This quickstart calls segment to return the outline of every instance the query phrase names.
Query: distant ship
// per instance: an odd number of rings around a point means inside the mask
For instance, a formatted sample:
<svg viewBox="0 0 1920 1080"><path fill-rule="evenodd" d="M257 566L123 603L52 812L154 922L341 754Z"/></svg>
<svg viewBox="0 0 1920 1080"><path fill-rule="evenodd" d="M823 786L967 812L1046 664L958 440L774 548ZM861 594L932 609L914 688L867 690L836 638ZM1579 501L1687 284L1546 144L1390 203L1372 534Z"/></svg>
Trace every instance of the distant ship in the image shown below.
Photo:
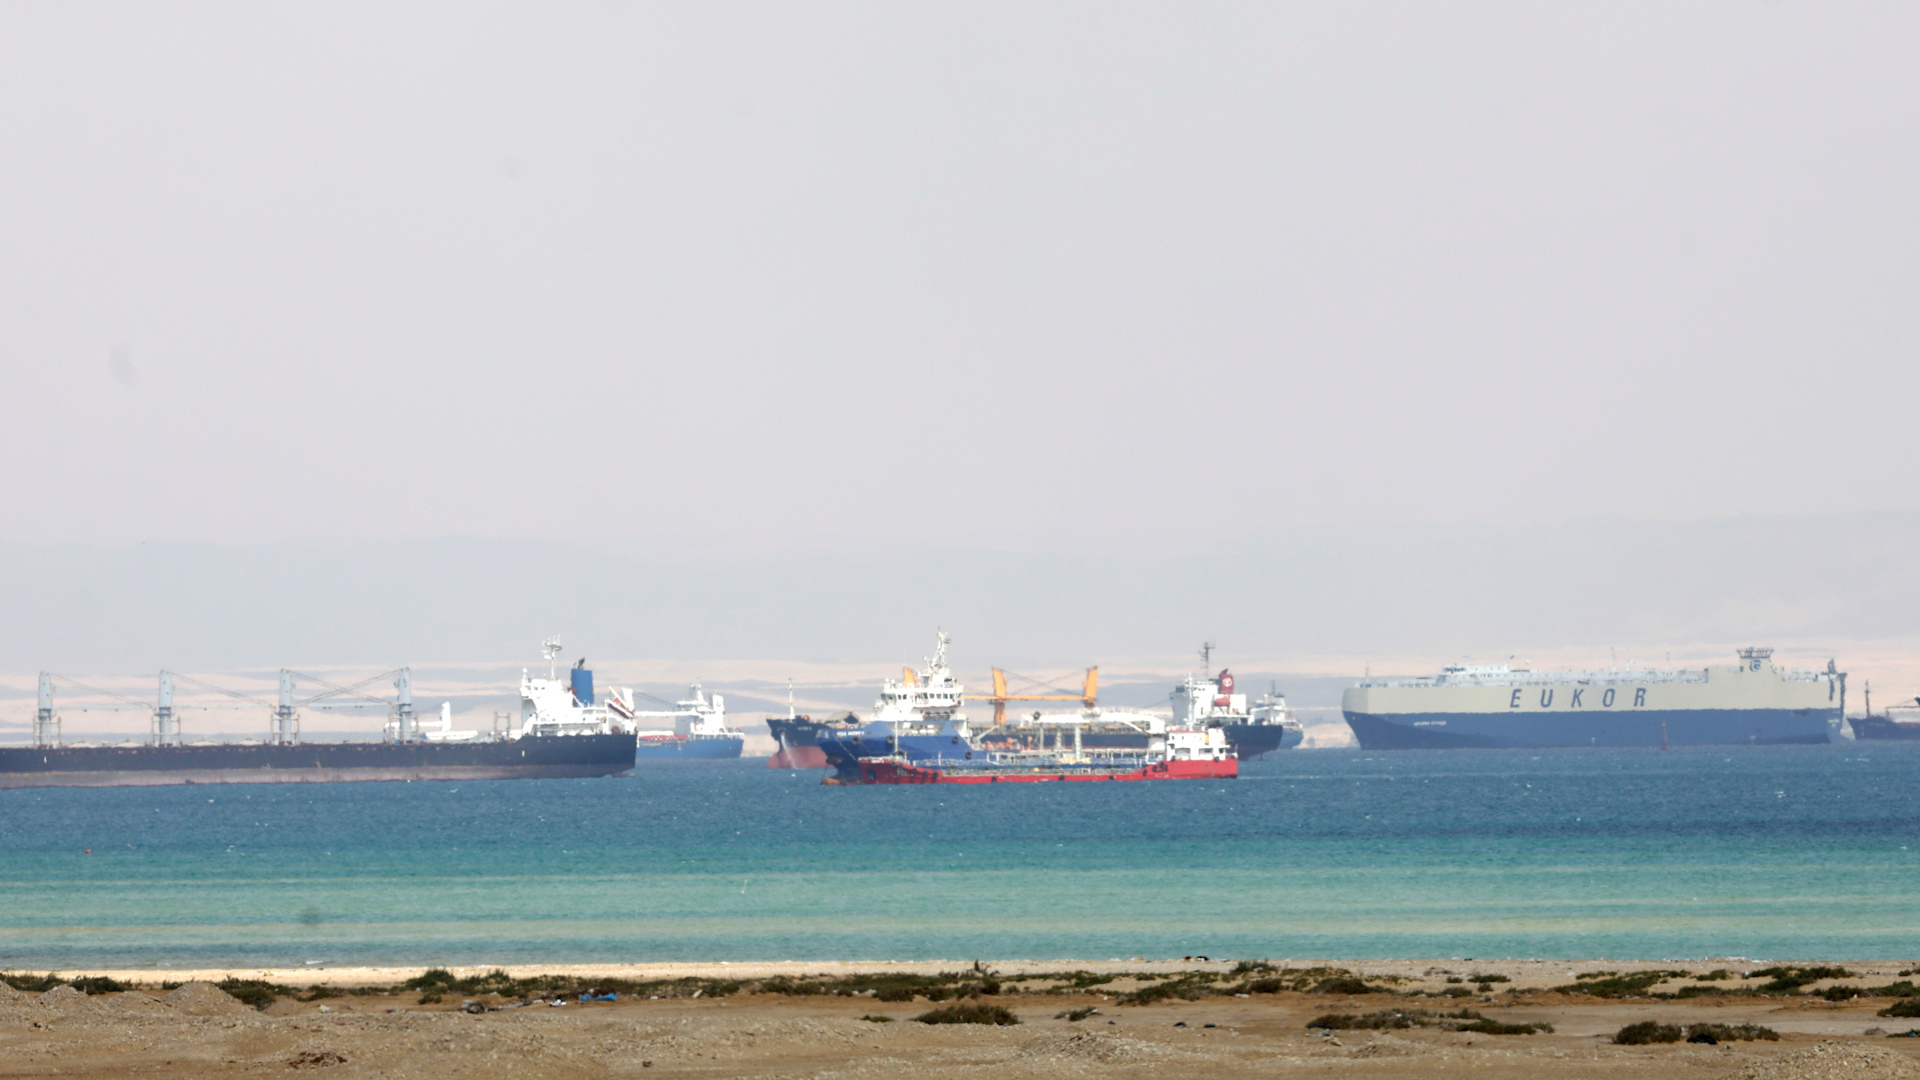
<svg viewBox="0 0 1920 1080"><path fill-rule="evenodd" d="M953 753L911 759L905 754L860 758L850 771L842 769L822 782L830 785L863 784L893 785L1143 781L1189 779L1232 779L1238 775L1238 761L1219 727L1159 730L1143 748L1091 748L1076 737L1070 746L1061 741L1047 748L1000 750L964 744Z"/></svg>
<svg viewBox="0 0 1920 1080"><path fill-rule="evenodd" d="M1246 694L1237 692L1235 677L1225 668L1212 677L1189 675L1171 691L1172 720L1159 720L1131 710L1100 709L1094 703L1095 670L1089 668L1083 700L1085 707L1076 718L1035 712L983 731L983 738L1032 747L1043 741L1045 730L1063 723L1078 723L1085 747L1145 749L1151 735L1170 729L1220 728L1239 761L1252 760L1272 751L1300 746L1305 732L1275 687L1251 705ZM1211 669L1212 642L1201 647L1202 673ZM1001 700L1043 700L1005 697L1000 672L996 670L996 705Z"/></svg>
<svg viewBox="0 0 1920 1080"><path fill-rule="evenodd" d="M521 725L516 731L451 731L449 710L443 706L439 730L423 729L414 715L409 668L393 672L397 695L384 742L313 743L300 741L293 672L281 671L279 705L272 710L268 740L260 743L194 743L181 739L173 698L173 675L162 671L152 734L148 745L66 745L61 741L53 696L53 676L42 673L32 746L0 748L0 788L63 786L93 787L204 784L594 777L630 772L634 764L635 735L573 693L572 685L555 677L536 679L523 671ZM558 653L558 642L547 642L548 660Z"/></svg>
<svg viewBox="0 0 1920 1080"><path fill-rule="evenodd" d="M793 700L793 689L790 681L788 689L788 713L786 717L767 717L766 722L776 747L775 753L768 759L767 767L774 769L823 769L829 767L825 752L819 747L821 734L841 729L852 731L860 726L859 718L850 712L830 720L815 720L811 716L798 713Z"/></svg>
<svg viewBox="0 0 1920 1080"><path fill-rule="evenodd" d="M1171 694L1174 727L1220 727L1240 760L1251 760L1278 749L1290 749L1301 745L1305 731L1287 707L1284 697L1274 688L1250 707L1245 694L1237 692L1235 677L1224 668L1214 678L1196 680L1190 675ZM1211 667L1212 643L1201 646L1203 672Z"/></svg>
<svg viewBox="0 0 1920 1080"><path fill-rule="evenodd" d="M904 755L911 760L960 751L973 735L963 711L963 686L954 678L946 658L949 635L939 632L935 653L917 673L909 667L900 680L885 679L870 720L865 725L816 731L817 746L830 766L849 782L859 779L858 763L861 758Z"/></svg>
<svg viewBox="0 0 1920 1080"><path fill-rule="evenodd" d="M1368 679L1344 691L1343 715L1364 750L1485 747L1644 747L1739 744L1769 745L1826 743L1847 737L1839 725L1845 709L1845 676L1830 660L1825 671L1790 671L1775 666L1769 648L1739 649L1739 664L1687 670L1536 671L1499 666L1448 666L1429 678Z"/></svg>
<svg viewBox="0 0 1920 1080"><path fill-rule="evenodd" d="M1920 698L1915 699L1913 704L1896 705L1877 715L1872 712L1870 686L1863 693L1865 715L1848 718L1847 722L1858 740L1920 740ZM1902 716L1893 715L1897 709Z"/></svg>
<svg viewBox="0 0 1920 1080"><path fill-rule="evenodd" d="M643 717L671 718L674 724L673 731L642 731L637 735L636 752L638 760L738 759L741 755L744 743L744 733L727 727L723 695L706 696L700 683L694 682L686 698L674 702L671 711L639 711L635 706L635 695L631 689L619 688L610 693L607 705L616 715L631 721Z"/></svg>

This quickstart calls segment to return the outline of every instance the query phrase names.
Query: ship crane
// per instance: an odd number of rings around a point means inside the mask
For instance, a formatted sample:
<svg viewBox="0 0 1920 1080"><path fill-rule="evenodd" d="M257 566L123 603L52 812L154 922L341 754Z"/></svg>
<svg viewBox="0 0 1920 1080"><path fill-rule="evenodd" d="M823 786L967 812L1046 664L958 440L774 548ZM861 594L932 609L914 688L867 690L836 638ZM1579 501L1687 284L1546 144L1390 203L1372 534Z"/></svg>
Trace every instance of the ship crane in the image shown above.
<svg viewBox="0 0 1920 1080"><path fill-rule="evenodd" d="M305 707L324 709L386 707L395 715L394 732L397 741L411 741L419 737L413 711L410 669L402 667L346 687L288 669L280 669L277 703L171 671L159 671L156 701L150 703L92 685L72 677L42 671L39 677L38 700L32 731L33 746L45 748L61 746L61 720L53 705L56 682L117 703L69 705L69 711L145 710L151 713L149 743L156 746L181 745L180 711L186 710L246 709L264 707L271 710L269 741L286 746L299 742L298 708ZM232 704L175 703L176 684L233 699ZM366 688L391 677L397 692L397 704L364 692ZM295 701L296 679L325 687L324 692Z"/></svg>
<svg viewBox="0 0 1920 1080"><path fill-rule="evenodd" d="M1048 701L1078 701L1088 710L1096 709L1097 702L1098 666L1086 668L1081 694L1013 694L1008 691L1007 672L997 668L992 669L993 694L983 696L967 695L966 700L991 702L994 707L993 725L1004 726L1007 702ZM1017 675L1028 683L1022 689L1050 689L1054 687L1039 679Z"/></svg>

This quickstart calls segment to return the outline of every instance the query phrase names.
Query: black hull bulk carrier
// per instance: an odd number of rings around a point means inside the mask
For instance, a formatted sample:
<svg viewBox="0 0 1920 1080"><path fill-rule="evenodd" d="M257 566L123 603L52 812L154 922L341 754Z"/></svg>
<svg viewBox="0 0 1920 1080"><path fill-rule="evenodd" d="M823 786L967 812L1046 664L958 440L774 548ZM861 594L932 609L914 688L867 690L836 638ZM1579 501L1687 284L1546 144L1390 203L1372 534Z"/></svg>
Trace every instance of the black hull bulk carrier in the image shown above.
<svg viewBox="0 0 1920 1080"><path fill-rule="evenodd" d="M1846 719L1857 740L1920 741L1920 698L1912 699L1912 703L1896 705L1876 715L1872 710L1870 685L1863 695L1865 700L1864 715Z"/></svg>
<svg viewBox="0 0 1920 1080"><path fill-rule="evenodd" d="M353 688L333 688L303 702L295 699L296 673L281 671L279 704L271 705L269 737L261 743L191 743L182 741L173 695L175 674L162 671L148 745L62 745L53 699L54 676L42 673L31 747L0 747L0 788L144 786L182 784L287 783L597 777L631 772L635 765L636 735L591 699L591 674L581 661L568 680L532 678L523 671L520 727L489 732L451 730L449 707L444 705L437 730L423 727L413 713L409 668L390 672L397 693L382 742L304 743L299 736L299 707L340 707L381 676ZM558 653L558 642L547 643L548 660Z"/></svg>

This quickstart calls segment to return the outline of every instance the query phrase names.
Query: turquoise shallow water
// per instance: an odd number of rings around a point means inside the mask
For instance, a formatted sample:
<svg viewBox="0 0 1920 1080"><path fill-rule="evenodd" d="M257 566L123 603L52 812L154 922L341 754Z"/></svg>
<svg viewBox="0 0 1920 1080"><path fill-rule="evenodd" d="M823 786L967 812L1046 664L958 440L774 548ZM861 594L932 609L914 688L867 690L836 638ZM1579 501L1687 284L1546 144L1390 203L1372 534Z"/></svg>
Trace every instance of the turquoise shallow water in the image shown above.
<svg viewBox="0 0 1920 1080"><path fill-rule="evenodd" d="M0 792L0 967L67 970L130 966L222 966L844 958L951 959L1211 955L1217 957L1753 957L1847 959L1920 956L1920 746L1863 746L1596 751L1306 752L1245 765L1238 781L1106 785L826 788L817 773L770 772L756 762L670 764L624 779L436 784L354 784Z"/></svg>

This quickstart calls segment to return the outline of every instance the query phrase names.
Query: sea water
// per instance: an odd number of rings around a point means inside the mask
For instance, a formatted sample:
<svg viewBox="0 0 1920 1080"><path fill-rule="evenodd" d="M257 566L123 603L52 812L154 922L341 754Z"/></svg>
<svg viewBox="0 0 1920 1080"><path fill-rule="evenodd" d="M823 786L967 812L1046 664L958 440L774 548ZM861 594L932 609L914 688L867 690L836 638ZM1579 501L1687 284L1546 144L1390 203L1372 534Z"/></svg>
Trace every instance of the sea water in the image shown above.
<svg viewBox="0 0 1920 1080"><path fill-rule="evenodd" d="M768 771L761 762L673 763L607 779L0 791L0 968L74 971L126 967L485 964L812 959L1510 957L1863 959L1920 957L1920 746L1882 743L1808 747L1537 751L1292 751L1244 765L1239 780L1045 785L825 787L818 772Z"/></svg>

